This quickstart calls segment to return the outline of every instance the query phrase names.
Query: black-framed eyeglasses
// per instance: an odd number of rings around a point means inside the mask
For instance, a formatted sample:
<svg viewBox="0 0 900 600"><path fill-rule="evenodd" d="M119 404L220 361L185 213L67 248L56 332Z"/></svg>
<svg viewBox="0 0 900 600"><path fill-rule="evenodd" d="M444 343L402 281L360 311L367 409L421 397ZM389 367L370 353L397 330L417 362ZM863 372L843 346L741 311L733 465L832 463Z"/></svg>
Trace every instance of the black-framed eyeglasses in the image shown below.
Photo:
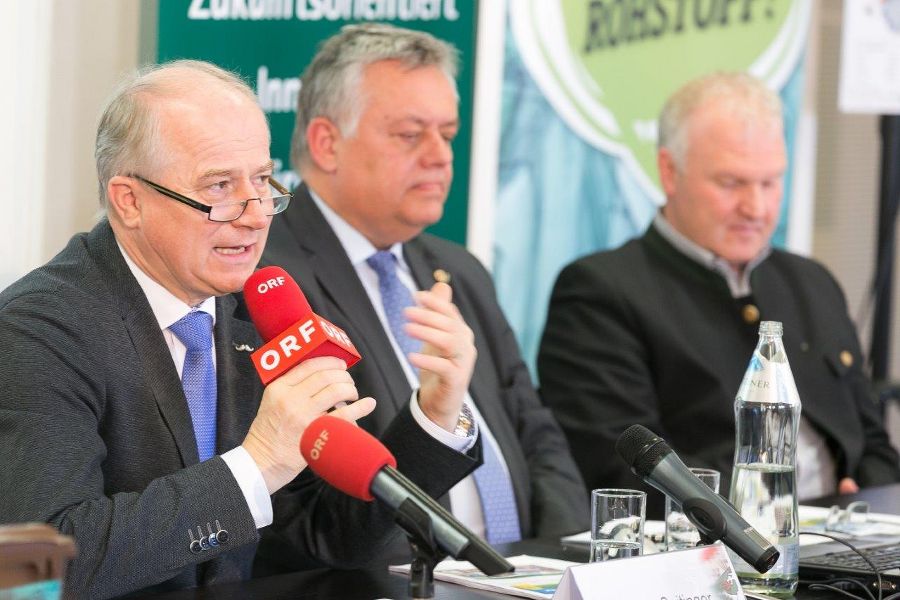
<svg viewBox="0 0 900 600"><path fill-rule="evenodd" d="M266 216L271 216L283 212L289 205L292 195L284 186L271 177L268 178L268 182L280 195L269 197L253 198L241 201L219 203L214 205L208 205L192 199L151 181L139 175L134 174L130 176L146 184L161 194L207 214L210 221L219 222L229 222L239 219L246 209L249 202L258 201Z"/></svg>

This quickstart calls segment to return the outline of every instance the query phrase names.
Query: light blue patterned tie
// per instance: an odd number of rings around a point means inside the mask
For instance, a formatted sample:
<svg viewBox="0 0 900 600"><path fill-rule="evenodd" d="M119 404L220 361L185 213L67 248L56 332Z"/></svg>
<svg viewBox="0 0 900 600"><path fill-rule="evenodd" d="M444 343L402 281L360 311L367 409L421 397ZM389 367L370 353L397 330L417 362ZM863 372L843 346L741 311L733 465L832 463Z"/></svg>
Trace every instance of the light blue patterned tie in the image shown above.
<svg viewBox="0 0 900 600"><path fill-rule="evenodd" d="M193 310L169 327L187 349L182 372L182 383L190 412L196 439L199 458L201 462L210 458L215 454L216 444L216 423L217 391L216 376L213 361L213 318L208 312Z"/></svg>
<svg viewBox="0 0 900 600"><path fill-rule="evenodd" d="M483 445L484 463L473 473L482 506L489 543L505 543L521 540L521 534L514 494L510 478L505 472L494 447L485 441ZM379 289L384 309L393 335L405 356L410 352L419 352L422 345L421 341L412 338L405 333L403 326L406 320L403 314L403 308L415 305L410 291L399 279L396 272L397 262L395 255L388 251L379 251L367 259L367 263L379 276Z"/></svg>
<svg viewBox="0 0 900 600"><path fill-rule="evenodd" d="M496 450L492 444L483 438L483 464L473 474L484 514L488 543L495 544L515 542L521 540L521 531L512 483L509 477L503 468Z"/></svg>
<svg viewBox="0 0 900 600"><path fill-rule="evenodd" d="M403 313L403 308L415 305L410 291L400 280L397 275L397 259L391 251L378 251L366 260L367 264L377 273L379 281L379 289L384 310L392 333L402 352L407 359L410 352L419 352L422 346L422 342L407 335L403 328L406 319Z"/></svg>

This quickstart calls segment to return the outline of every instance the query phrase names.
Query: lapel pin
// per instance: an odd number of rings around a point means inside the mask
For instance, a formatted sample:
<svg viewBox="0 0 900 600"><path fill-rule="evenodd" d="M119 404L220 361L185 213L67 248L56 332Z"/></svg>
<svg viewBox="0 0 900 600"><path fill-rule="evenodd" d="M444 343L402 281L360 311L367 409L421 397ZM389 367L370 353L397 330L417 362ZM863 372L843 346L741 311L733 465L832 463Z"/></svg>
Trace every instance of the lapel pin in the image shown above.
<svg viewBox="0 0 900 600"><path fill-rule="evenodd" d="M853 354L846 350L840 351L839 358L840 362L842 363L844 367L849 368L853 366L854 360Z"/></svg>
<svg viewBox="0 0 900 600"><path fill-rule="evenodd" d="M252 352L256 349L249 345L241 343L234 342L233 345L235 350L239 352Z"/></svg>
<svg viewBox="0 0 900 600"><path fill-rule="evenodd" d="M448 284L450 283L451 277L450 273L440 268L433 271L433 277L436 282L440 282Z"/></svg>

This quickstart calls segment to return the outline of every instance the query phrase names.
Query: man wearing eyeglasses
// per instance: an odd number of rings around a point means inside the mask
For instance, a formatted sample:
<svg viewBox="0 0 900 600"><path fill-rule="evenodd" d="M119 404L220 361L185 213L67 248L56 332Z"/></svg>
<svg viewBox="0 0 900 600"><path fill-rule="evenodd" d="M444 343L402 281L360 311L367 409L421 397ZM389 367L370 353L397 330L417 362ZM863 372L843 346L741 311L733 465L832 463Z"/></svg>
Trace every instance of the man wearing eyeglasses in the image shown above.
<svg viewBox="0 0 900 600"><path fill-rule="evenodd" d="M372 398L360 399L343 362L333 357L311 358L262 389L247 352L261 343L234 296L257 265L272 219L287 207L291 196L273 179L268 126L251 90L237 77L205 62L179 61L144 71L123 84L105 110L98 129L96 151L100 196L106 215L90 233L76 235L57 257L3 291L0 301L0 523L44 521L75 537L80 550L69 570L65 585L67 596L99 598L230 581L248 577L261 529L273 522L271 495L296 478L305 467L297 443L309 422L326 411L352 422L374 409ZM306 474L307 484L292 493L291 553L328 564L345 565L364 560L381 535L394 528L388 516L370 504L354 500ZM383 440L397 455L426 453L429 447L393 444L389 433ZM451 470L434 472L431 481L448 488L460 477Z"/></svg>

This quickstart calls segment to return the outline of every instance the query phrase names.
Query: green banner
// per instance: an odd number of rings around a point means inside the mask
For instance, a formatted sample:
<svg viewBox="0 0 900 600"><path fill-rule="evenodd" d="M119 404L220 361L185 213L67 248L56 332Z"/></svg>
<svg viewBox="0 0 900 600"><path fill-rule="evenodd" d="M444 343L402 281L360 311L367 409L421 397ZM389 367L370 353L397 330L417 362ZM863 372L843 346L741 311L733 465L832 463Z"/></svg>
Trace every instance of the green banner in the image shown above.
<svg viewBox="0 0 900 600"><path fill-rule="evenodd" d="M648 194L661 201L656 171L656 122L663 100L688 80L715 70L748 71L766 82L773 89L780 89L793 71L804 47L811 9L809 0L565 0L557 3L544 0L519 0L510 4L511 21L524 62L548 100L578 135L602 151L624 159Z"/></svg>
<svg viewBox="0 0 900 600"><path fill-rule="evenodd" d="M272 156L276 163L275 177L291 188L299 184L299 178L291 169L289 158L291 133L294 125L297 94L300 86L299 77L321 42L349 23L375 21L426 31L455 45L460 52L459 88L461 129L454 143L454 177L443 219L431 229L433 233L461 243L465 243L471 131L477 1L448 0L158 0L158 21L157 61L181 58L195 58L209 61L241 74L255 91L272 129Z"/></svg>
<svg viewBox="0 0 900 600"><path fill-rule="evenodd" d="M520 342L526 362L533 368L553 284L561 268L580 256L618 246L644 232L664 199L658 184L656 164L657 119L665 98L687 81L715 70L749 71L782 96L789 162L779 227L773 239L776 246L784 245L788 210L791 204L793 157L803 86L802 60L813 0L508 0L510 42L506 48L499 174L494 227L494 276L500 302Z"/></svg>

